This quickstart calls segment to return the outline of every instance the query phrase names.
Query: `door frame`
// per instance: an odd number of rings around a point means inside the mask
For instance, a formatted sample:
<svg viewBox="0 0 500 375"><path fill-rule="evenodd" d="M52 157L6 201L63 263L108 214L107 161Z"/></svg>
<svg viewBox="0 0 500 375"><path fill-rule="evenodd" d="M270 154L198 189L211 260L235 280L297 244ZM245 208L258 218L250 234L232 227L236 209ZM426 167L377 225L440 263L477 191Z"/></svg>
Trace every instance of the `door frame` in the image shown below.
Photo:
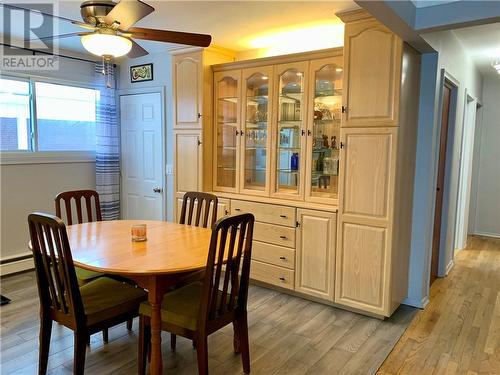
<svg viewBox="0 0 500 375"><path fill-rule="evenodd" d="M171 188L167 185L167 177L165 172L167 160L167 153L166 155L168 134L166 127L166 107L165 103L166 94L166 90L165 86L154 86L146 88L116 90L117 112L117 119L120 125L120 146L119 144L120 152L120 202L123 202L122 169L122 161L123 159L121 143L122 142L121 135L121 102L120 100L121 96L137 95L146 94L159 93L161 102L161 120L162 156L161 169L163 190L162 220L166 220L167 215L167 211L170 206L174 207L173 201L170 205ZM120 212L120 218L122 218L122 212Z"/></svg>
<svg viewBox="0 0 500 375"><path fill-rule="evenodd" d="M454 254L462 249L466 246L467 240L471 193L472 187L472 172L474 153L474 149L477 117L479 101L468 89L465 89L464 107L462 132L459 163L458 189L457 198L457 210L455 224L455 230L454 249L453 247Z"/></svg>
<svg viewBox="0 0 500 375"><path fill-rule="evenodd" d="M452 251L452 259L445 265L446 245L448 228L450 224L450 220L447 214L450 207L451 198L450 194L451 176L451 171L453 164L453 148L456 132L457 115L458 93L460 87L460 83L456 78L443 68L440 75L439 85L438 118L438 136L436 137L435 144L436 155L434 176L434 193L437 189L437 179L439 164L439 151L441 135L444 88L446 83L451 89L448 121L447 142L445 157L442 210L441 221L440 240L438 254L438 266L437 277L442 277L446 276L453 266L453 253ZM432 264L433 244L433 235L432 235L427 282L430 288L430 276ZM452 245L454 248L455 230L455 218L450 219L453 227L452 240ZM433 212L432 217L434 221L436 209L436 194L433 194ZM432 225L432 234L434 229L434 222Z"/></svg>

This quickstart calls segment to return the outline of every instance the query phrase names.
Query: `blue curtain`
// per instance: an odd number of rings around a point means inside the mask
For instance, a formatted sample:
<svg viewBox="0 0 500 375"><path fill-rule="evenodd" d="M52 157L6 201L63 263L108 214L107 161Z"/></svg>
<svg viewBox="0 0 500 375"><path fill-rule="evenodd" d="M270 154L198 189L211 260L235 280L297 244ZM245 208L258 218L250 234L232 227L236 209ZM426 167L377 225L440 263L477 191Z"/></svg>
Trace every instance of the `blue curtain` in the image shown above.
<svg viewBox="0 0 500 375"><path fill-rule="evenodd" d="M110 220L119 219L120 213L120 134L119 123L117 118L114 70L112 64L97 63L95 67L95 73L96 81L100 91L100 96L97 101L96 116L96 189L100 196L102 216L103 220ZM106 73L106 75L103 74L103 68Z"/></svg>

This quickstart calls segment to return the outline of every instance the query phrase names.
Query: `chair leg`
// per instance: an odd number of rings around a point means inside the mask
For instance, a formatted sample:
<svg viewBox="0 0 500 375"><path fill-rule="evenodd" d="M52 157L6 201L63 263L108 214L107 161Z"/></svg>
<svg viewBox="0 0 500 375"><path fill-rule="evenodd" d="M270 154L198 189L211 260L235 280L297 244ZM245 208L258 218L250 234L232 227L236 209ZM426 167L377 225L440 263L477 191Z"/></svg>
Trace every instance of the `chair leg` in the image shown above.
<svg viewBox="0 0 500 375"><path fill-rule="evenodd" d="M170 337L171 351L175 351L176 347L176 335L172 333L171 332Z"/></svg>
<svg viewBox="0 0 500 375"><path fill-rule="evenodd" d="M44 314L41 316L39 338L40 347L39 358L39 372L38 370L39 375L45 375L47 370L48 361L50 345L51 334L52 324L52 319Z"/></svg>
<svg viewBox="0 0 500 375"><path fill-rule="evenodd" d="M74 356L73 373L76 375L83 375L85 366L86 346L87 339L88 335L85 333L80 333L75 331L74 336Z"/></svg>
<svg viewBox="0 0 500 375"><path fill-rule="evenodd" d="M146 361L149 350L150 334L150 327L145 324L145 320L143 316L139 316L139 336L138 341L139 339L138 358L138 374L142 375L146 375Z"/></svg>
<svg viewBox="0 0 500 375"><path fill-rule="evenodd" d="M131 319L127 321L126 326L127 324L127 329L128 331L132 331L133 323L133 319Z"/></svg>
<svg viewBox="0 0 500 375"><path fill-rule="evenodd" d="M205 336L203 337L199 337L196 341L197 358L198 366L198 374L201 375L207 375L208 373L208 354L207 337Z"/></svg>
<svg viewBox="0 0 500 375"><path fill-rule="evenodd" d="M234 320L236 321L233 321L233 347L234 353L238 354L241 353L240 334L240 325L238 320Z"/></svg>
<svg viewBox="0 0 500 375"><path fill-rule="evenodd" d="M106 328L102 330L102 334L103 340L104 343L108 343L109 339L108 330L108 328Z"/></svg>
<svg viewBox="0 0 500 375"><path fill-rule="evenodd" d="M248 326L247 318L246 314L239 319L237 324L238 330L238 334L239 348L241 352L242 358L243 370L245 374L250 374L250 356L249 349Z"/></svg>

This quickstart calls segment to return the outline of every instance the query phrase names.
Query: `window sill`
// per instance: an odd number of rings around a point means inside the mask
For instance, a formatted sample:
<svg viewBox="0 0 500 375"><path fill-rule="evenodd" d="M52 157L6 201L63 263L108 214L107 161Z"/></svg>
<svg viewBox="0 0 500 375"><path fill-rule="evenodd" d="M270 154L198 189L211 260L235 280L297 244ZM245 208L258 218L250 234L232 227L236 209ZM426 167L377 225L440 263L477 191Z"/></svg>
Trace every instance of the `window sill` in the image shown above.
<svg viewBox="0 0 500 375"><path fill-rule="evenodd" d="M94 151L70 151L48 152L49 151L31 152L20 151L18 152L0 152L0 165L32 164L44 164L67 163L82 163L95 162L96 155Z"/></svg>

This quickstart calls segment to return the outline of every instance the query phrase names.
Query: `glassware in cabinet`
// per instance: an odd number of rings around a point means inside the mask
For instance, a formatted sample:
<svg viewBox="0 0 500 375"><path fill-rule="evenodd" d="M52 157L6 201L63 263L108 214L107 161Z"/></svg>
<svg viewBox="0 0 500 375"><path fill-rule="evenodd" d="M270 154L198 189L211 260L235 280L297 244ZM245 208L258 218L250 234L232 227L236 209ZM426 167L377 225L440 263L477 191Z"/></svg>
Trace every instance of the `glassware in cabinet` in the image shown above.
<svg viewBox="0 0 500 375"><path fill-rule="evenodd" d="M268 192L269 180L269 129L269 110L272 105L271 89L272 87L272 67L256 68L243 70L244 93L243 98L245 102L243 109L244 113L242 149L241 160L242 172L241 189L249 193L256 192Z"/></svg>
<svg viewBox="0 0 500 375"><path fill-rule="evenodd" d="M215 91L216 121L215 164L215 171L216 177L214 181L214 190L220 190L237 191L238 146L240 129L239 112L240 105L239 98L240 70L233 72L222 72L214 74Z"/></svg>
<svg viewBox="0 0 500 375"><path fill-rule="evenodd" d="M334 199L338 197L338 180L339 168L340 134L342 96L342 76L343 72L341 56L333 59L324 59L311 62L310 71L312 94L310 101L311 108L309 112L310 120L309 133L309 141L310 163L308 170L309 185L307 189L308 197L323 199Z"/></svg>
<svg viewBox="0 0 500 375"><path fill-rule="evenodd" d="M278 92L276 135L276 153L274 191L274 195L299 196L302 194L303 178L303 151L305 144L305 138L304 111L306 96L306 80L307 62L302 63L279 65L277 66Z"/></svg>

